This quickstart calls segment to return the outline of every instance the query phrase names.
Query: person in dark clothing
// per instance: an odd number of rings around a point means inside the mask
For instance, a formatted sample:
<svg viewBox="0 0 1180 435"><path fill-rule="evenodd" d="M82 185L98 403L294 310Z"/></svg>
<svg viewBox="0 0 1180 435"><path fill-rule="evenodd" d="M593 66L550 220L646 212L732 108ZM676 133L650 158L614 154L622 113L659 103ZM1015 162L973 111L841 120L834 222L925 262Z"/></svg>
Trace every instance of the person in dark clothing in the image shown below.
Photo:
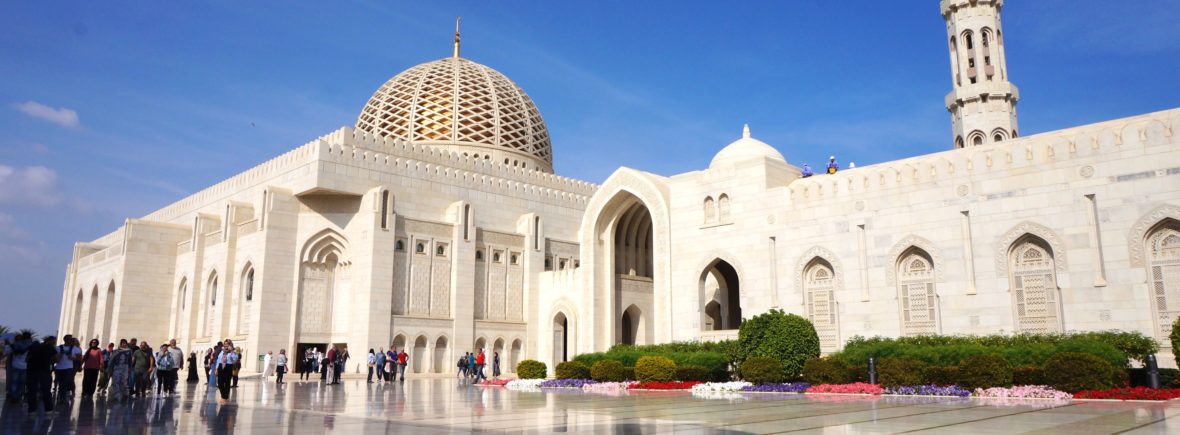
<svg viewBox="0 0 1180 435"><path fill-rule="evenodd" d="M56 338L52 336L46 336L41 343L34 343L29 349L27 355L27 375L26 400L29 412L37 412L38 403L42 404L45 412L53 412L54 402L50 393L51 388L53 368L58 361L56 346Z"/></svg>
<svg viewBox="0 0 1180 435"><path fill-rule="evenodd" d="M233 368L237 360L237 354L233 350L229 342L225 342L221 350L214 359L215 368L218 387L222 400L228 400L231 386Z"/></svg>
<svg viewBox="0 0 1180 435"><path fill-rule="evenodd" d="M199 376L197 372L198 364L197 366L196 353L191 351L188 360L188 376L186 380L189 383L199 383Z"/></svg>

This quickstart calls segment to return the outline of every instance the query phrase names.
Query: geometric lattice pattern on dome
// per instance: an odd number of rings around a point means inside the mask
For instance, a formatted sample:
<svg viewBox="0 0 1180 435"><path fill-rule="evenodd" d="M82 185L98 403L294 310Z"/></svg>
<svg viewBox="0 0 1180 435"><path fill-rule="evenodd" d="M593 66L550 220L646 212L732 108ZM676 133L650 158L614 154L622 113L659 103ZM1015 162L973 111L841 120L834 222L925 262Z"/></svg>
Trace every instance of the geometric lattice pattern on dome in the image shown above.
<svg viewBox="0 0 1180 435"><path fill-rule="evenodd" d="M381 86L369 100L358 117L356 127L367 132L419 142L477 144L512 151L533 157L552 166L552 150L547 128L535 104L522 89L505 76L491 68L463 58L451 57L415 66L395 76Z"/></svg>

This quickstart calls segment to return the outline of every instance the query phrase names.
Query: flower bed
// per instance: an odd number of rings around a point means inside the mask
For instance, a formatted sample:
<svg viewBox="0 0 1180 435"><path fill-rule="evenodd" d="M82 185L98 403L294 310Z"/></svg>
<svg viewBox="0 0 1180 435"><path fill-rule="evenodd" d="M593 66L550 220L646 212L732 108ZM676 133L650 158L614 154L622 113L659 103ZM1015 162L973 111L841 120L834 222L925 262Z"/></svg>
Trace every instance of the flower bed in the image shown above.
<svg viewBox="0 0 1180 435"><path fill-rule="evenodd" d="M513 380L511 379L485 379L485 380L476 385L489 386L504 386Z"/></svg>
<svg viewBox="0 0 1180 435"><path fill-rule="evenodd" d="M669 390L687 390L698 384L702 383L698 381L668 381L664 382L658 381L651 381L632 384L628 386L628 389Z"/></svg>
<svg viewBox="0 0 1180 435"><path fill-rule="evenodd" d="M628 388L633 382L627 381L629 382L601 382L593 384L587 384L582 387L583 391L598 394L602 394L610 396L617 396L626 395Z"/></svg>
<svg viewBox="0 0 1180 435"><path fill-rule="evenodd" d="M550 380L546 380L539 385L540 388L575 388L580 389L588 385L598 384L597 382L589 379L554 379Z"/></svg>
<svg viewBox="0 0 1180 435"><path fill-rule="evenodd" d="M988 389L977 388L973 393L977 396L987 398L1016 398L1023 399L1030 398L1053 399L1069 399L1073 397L1071 394L1053 389L1047 386L1037 385L1025 385L1027 386L1001 387L986 388Z"/></svg>
<svg viewBox="0 0 1180 435"><path fill-rule="evenodd" d="M882 386L860 382L848 384L822 384L809 387L804 391L807 393L826 393L849 394L860 394L879 395L885 392Z"/></svg>
<svg viewBox="0 0 1180 435"><path fill-rule="evenodd" d="M546 380L542 379L517 379L506 384L505 387L512 390L523 391L540 391L540 385Z"/></svg>
<svg viewBox="0 0 1180 435"><path fill-rule="evenodd" d="M736 381L734 382L712 382L694 385L691 388L694 393L717 392L732 392L741 391L746 387L752 386L750 382Z"/></svg>
<svg viewBox="0 0 1180 435"><path fill-rule="evenodd" d="M1074 398L1083 399L1100 399L1123 400L1168 400L1176 398L1180 398L1180 389L1155 389L1144 387L1135 387L1131 388L1117 388L1106 390L1091 390L1081 391L1073 395Z"/></svg>
<svg viewBox="0 0 1180 435"><path fill-rule="evenodd" d="M899 395L945 396L950 396L967 397L971 395L971 391L955 385L942 387L935 385L920 385L916 386L903 386L887 388L884 394Z"/></svg>
<svg viewBox="0 0 1180 435"><path fill-rule="evenodd" d="M767 392L790 393L804 393L810 386L808 383L802 382L796 383L772 383L755 385L751 385L743 388L742 391L747 392Z"/></svg>

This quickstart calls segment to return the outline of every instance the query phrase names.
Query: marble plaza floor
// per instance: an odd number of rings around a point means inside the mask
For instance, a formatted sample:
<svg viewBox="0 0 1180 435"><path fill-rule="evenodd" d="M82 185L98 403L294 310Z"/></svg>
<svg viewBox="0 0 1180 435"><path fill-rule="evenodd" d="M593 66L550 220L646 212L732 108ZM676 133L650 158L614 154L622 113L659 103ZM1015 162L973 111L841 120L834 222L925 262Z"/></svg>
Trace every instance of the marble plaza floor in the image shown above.
<svg viewBox="0 0 1180 435"><path fill-rule="evenodd" d="M202 384L184 384L176 397L139 399L126 404L111 404L102 398L76 401L42 417L27 413L24 405L5 404L0 413L0 434L31 433L351 433L636 433L905 433L909 432L963 434L990 433L1180 433L1180 402L1154 403L1010 401L986 399L869 397L750 393L697 397L688 392L634 392L613 397L574 390L512 391L499 387L475 387L454 379L413 379L401 384L367 384L364 379L346 379L341 386L294 380L281 388L258 380L243 380L226 404L218 404L217 396Z"/></svg>

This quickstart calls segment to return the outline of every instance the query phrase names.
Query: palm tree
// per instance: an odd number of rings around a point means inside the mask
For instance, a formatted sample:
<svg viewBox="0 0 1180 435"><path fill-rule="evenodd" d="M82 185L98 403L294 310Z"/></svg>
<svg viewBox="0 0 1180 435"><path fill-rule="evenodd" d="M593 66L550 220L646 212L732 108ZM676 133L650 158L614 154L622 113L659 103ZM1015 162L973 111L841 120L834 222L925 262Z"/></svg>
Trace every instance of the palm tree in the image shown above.
<svg viewBox="0 0 1180 435"><path fill-rule="evenodd" d="M3 335L8 333L9 332L9 328L7 326L1 325L0 326L0 335Z"/></svg>
<svg viewBox="0 0 1180 435"><path fill-rule="evenodd" d="M18 331L19 334L27 334L31 337L30 338L35 340L37 338L37 334L34 330L27 328L25 328Z"/></svg>

